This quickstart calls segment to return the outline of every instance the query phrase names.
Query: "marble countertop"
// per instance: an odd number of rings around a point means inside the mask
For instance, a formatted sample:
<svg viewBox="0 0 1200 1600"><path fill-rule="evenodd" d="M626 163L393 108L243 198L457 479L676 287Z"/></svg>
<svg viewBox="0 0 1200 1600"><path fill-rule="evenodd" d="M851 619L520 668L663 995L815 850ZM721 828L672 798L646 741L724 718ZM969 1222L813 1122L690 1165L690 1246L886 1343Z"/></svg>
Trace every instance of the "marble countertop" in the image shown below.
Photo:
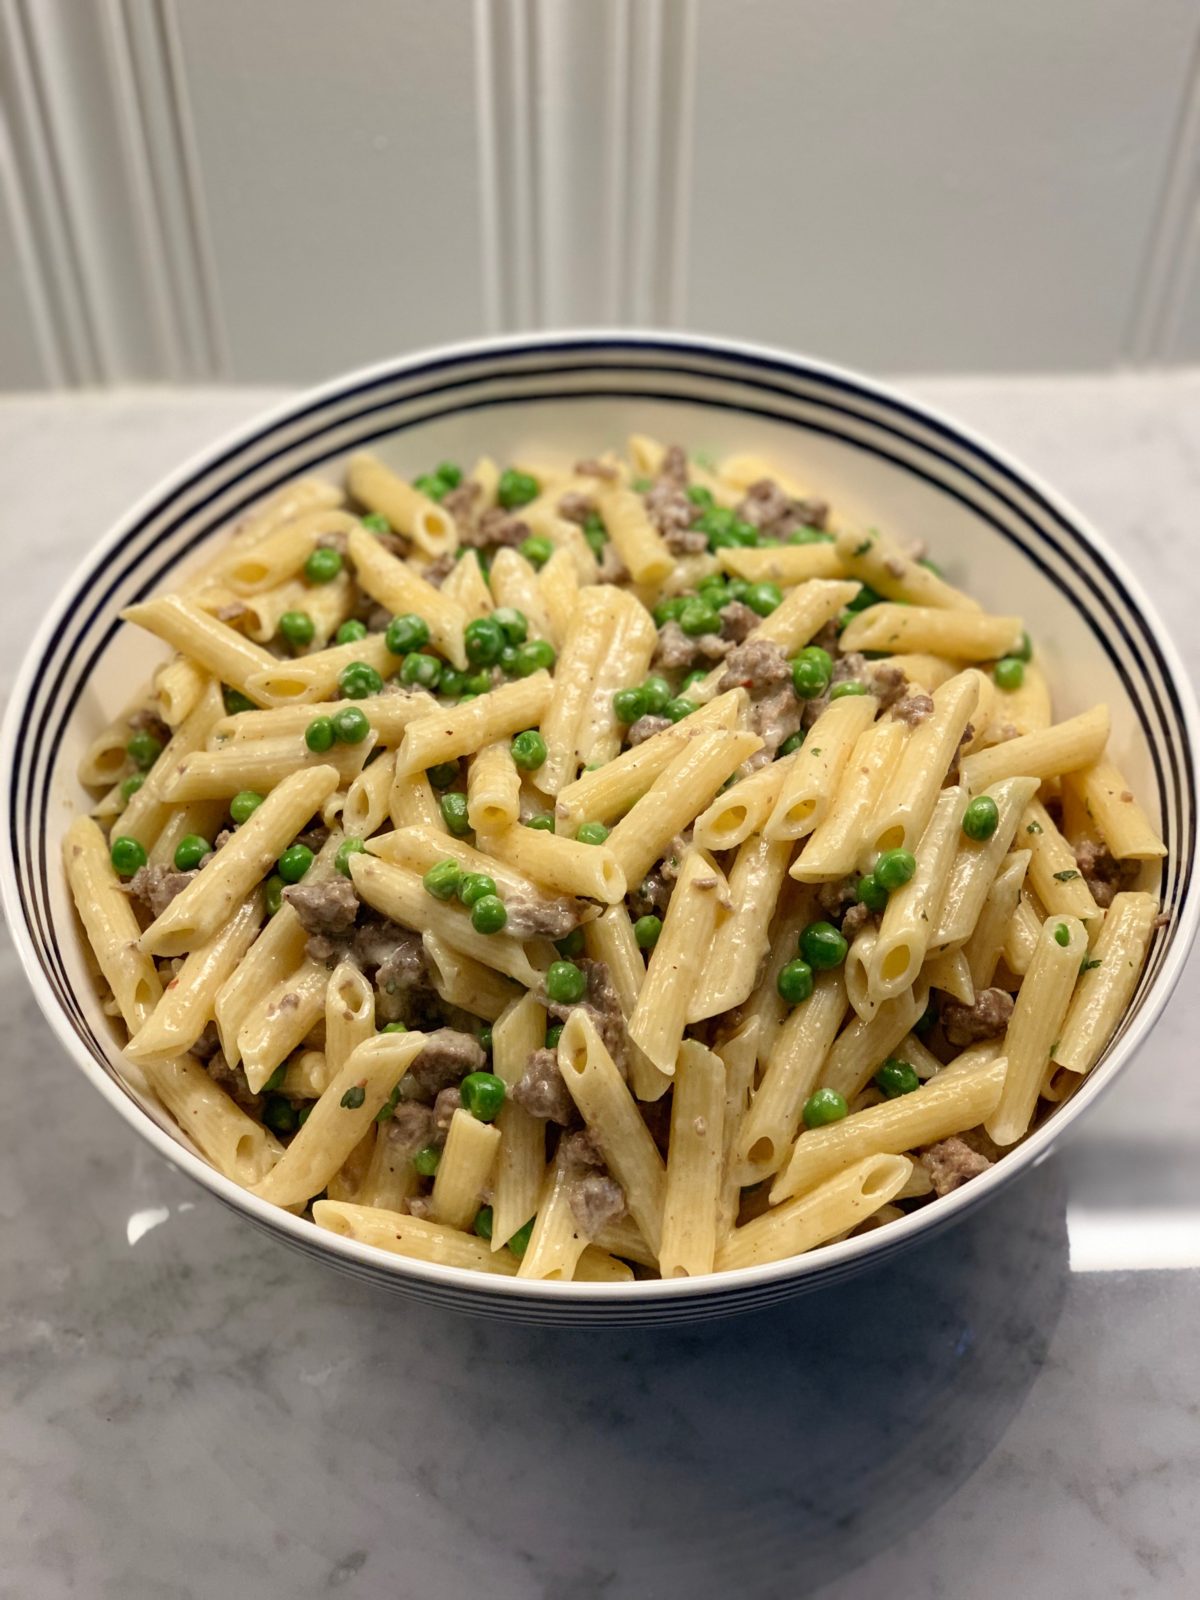
<svg viewBox="0 0 1200 1600"><path fill-rule="evenodd" d="M1120 1083L1051 1160L948 1235L850 1284L708 1330L569 1334L481 1323L387 1297L272 1243L159 1159L85 1085L43 1024L6 937L0 936L0 1595L6 1600L301 1600L321 1596L512 1600L629 1600L924 1597L1184 1597L1200 1590L1200 1091L1196 957L1155 1037ZM1200 670L1200 375L1142 378L914 382L909 387L1006 444L1067 493L1127 552L1172 630L1194 677ZM6 692L39 609L116 514L170 466L274 397L260 393L136 394L0 400L0 516L7 579L0 587L0 679Z"/></svg>

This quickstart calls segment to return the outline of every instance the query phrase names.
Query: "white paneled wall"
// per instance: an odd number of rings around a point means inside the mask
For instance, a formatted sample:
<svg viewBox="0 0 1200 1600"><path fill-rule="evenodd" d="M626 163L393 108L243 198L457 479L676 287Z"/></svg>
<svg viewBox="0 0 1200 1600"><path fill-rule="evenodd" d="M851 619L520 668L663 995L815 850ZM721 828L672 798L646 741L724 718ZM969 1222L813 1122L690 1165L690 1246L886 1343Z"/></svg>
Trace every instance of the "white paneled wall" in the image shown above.
<svg viewBox="0 0 1200 1600"><path fill-rule="evenodd" d="M588 323L687 326L779 342L879 370L1065 369L1200 359L1200 2L1192 0L725 0L0 0L0 389L148 380L307 380L396 351L482 332Z"/></svg>

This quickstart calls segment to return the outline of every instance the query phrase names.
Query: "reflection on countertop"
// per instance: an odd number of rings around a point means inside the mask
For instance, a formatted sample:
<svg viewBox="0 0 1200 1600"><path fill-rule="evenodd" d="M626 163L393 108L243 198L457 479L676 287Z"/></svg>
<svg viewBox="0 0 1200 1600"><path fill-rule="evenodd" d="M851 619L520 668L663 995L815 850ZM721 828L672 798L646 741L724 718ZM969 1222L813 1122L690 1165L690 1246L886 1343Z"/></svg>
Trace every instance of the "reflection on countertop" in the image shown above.
<svg viewBox="0 0 1200 1600"><path fill-rule="evenodd" d="M221 1207L151 1153L81 1081L50 1038L5 941L0 947L0 1027L7 1042L0 1092L0 1280L5 1286L0 1366L4 1428L0 1595L36 1600L68 1594L193 1600L484 1594L491 1600L701 1600L728 1594L854 1600L901 1596L1183 1596L1194 1591L1200 1556L1194 1501L1200 1455L1194 1330L1200 1317L1200 1081L1195 1073L1196 957L1152 1044L1061 1151L966 1222L878 1270L775 1310L697 1329L574 1333L477 1322L387 1296L281 1247ZM1194 673L1200 662L1191 556L1200 440L1200 380L924 382L911 387L1009 443L1114 533L1166 615ZM262 395L134 395L0 403L0 505L10 552L37 526L40 555L0 592L0 671L9 683L32 614L114 513L166 467L261 404Z"/></svg>

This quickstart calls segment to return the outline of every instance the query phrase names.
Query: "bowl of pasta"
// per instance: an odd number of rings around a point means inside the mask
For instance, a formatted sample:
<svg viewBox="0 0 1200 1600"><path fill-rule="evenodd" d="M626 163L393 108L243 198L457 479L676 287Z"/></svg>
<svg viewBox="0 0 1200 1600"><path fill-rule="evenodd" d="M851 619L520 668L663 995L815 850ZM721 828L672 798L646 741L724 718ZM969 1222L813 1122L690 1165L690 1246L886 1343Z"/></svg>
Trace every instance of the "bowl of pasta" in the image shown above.
<svg viewBox="0 0 1200 1600"><path fill-rule="evenodd" d="M1159 622L1129 572L1069 507L998 451L901 395L841 370L775 351L685 336L596 333L485 341L389 362L298 397L195 459L135 508L72 580L32 646L7 712L2 749L11 843L2 865L8 923L39 1001L69 1055L135 1130L220 1199L291 1245L379 1284L462 1309L540 1322L655 1322L723 1316L831 1282L944 1226L1034 1163L1128 1061L1166 1003L1195 930L1195 697Z"/></svg>

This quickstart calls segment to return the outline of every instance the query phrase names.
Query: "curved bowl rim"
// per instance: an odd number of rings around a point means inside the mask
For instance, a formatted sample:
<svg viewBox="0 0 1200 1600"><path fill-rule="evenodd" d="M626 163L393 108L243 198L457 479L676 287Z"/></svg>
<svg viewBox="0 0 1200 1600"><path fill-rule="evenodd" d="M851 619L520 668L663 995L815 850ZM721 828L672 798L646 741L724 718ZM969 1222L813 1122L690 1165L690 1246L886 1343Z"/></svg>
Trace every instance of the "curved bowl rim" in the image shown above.
<svg viewBox="0 0 1200 1600"><path fill-rule="evenodd" d="M1021 1145L974 1181L890 1226L775 1263L698 1277L613 1284L558 1283L493 1276L400 1256L331 1233L249 1194L171 1136L92 1057L72 1028L40 970L20 907L14 859L5 851L0 859L0 900L25 975L43 1014L69 1057L124 1120L162 1156L232 1209L335 1265L364 1268L393 1289L421 1293L421 1285L480 1299L502 1310L502 1303L622 1310L629 1318L686 1300L735 1300L785 1284L797 1293L881 1259L960 1217L1046 1158L1053 1145L1122 1072L1158 1021L1178 981L1200 923L1200 895L1185 901L1171 949L1131 1028L1073 1097ZM0 786L9 794L17 736L46 648L78 595L93 583L107 556L154 507L167 503L195 476L254 435L276 429L308 407L333 399L352 385L409 374L444 361L553 351L578 345L666 352L693 357L732 358L778 365L794 374L831 378L888 407L929 423L1032 491L1087 544L1101 551L1156 636L1192 749L1200 743L1200 705L1172 638L1125 560L1072 504L1016 458L948 415L854 369L756 342L661 330L596 327L477 338L432 347L362 366L300 391L227 431L157 482L95 543L80 570L63 584L24 654L0 730Z"/></svg>

